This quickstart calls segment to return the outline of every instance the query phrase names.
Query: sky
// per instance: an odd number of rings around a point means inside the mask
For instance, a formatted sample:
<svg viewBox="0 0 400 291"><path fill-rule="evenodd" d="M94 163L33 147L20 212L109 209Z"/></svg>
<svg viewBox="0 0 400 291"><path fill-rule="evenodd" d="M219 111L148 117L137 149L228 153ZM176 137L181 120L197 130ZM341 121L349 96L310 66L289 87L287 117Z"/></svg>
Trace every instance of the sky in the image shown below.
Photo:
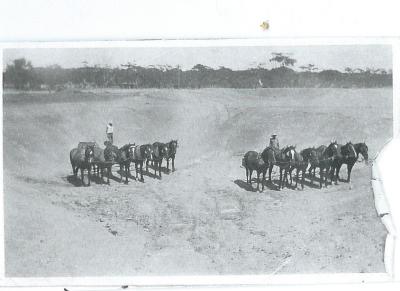
<svg viewBox="0 0 400 291"><path fill-rule="evenodd" d="M263 63L267 69L275 66L269 62L272 52L280 52L288 54L298 62L294 65L295 70L304 65L313 64L320 69L333 69L343 71L345 67L358 68L382 68L387 70L392 68L392 53L391 46L385 45L329 45L325 46L271 46L200 47L180 47L112 48L44 48L5 49L3 53L3 68L17 58L25 58L31 61L34 67L42 67L57 64L65 68L82 67L85 60L89 66L97 65L115 67L131 62L141 66L160 65L169 65L174 67L178 65L185 70L192 68L195 64L202 64L214 68L222 66L236 70L251 68Z"/></svg>

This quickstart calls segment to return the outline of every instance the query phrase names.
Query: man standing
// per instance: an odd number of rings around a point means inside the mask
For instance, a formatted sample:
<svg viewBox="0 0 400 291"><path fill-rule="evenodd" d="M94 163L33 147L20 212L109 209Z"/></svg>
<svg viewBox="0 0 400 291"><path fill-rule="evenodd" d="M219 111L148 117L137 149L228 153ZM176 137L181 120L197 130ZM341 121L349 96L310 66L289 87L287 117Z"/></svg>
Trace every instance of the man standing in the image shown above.
<svg viewBox="0 0 400 291"><path fill-rule="evenodd" d="M113 144L113 128L112 121L109 121L106 128L106 133L108 141L112 144Z"/></svg>
<svg viewBox="0 0 400 291"><path fill-rule="evenodd" d="M270 138L269 147L272 148L273 152L273 163L277 162L276 161L276 155L278 154L279 150L279 141L276 134L272 134Z"/></svg>
<svg viewBox="0 0 400 291"><path fill-rule="evenodd" d="M271 138L270 139L270 144L269 142L270 147L274 149L275 150L279 150L279 141L276 134L272 134Z"/></svg>

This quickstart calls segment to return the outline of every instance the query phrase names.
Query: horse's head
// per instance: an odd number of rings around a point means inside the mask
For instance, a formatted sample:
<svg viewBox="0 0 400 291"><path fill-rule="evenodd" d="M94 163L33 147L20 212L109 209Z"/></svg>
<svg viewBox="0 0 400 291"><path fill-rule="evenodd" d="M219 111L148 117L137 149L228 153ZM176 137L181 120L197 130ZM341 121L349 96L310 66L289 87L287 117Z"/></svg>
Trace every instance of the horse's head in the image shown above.
<svg viewBox="0 0 400 291"><path fill-rule="evenodd" d="M145 147L144 152L145 158L151 160L153 160L153 147L149 144L148 144L143 147Z"/></svg>
<svg viewBox="0 0 400 291"><path fill-rule="evenodd" d="M349 141L343 146L341 152L345 157L349 157L356 158L357 156L357 154L354 145Z"/></svg>
<svg viewBox="0 0 400 291"><path fill-rule="evenodd" d="M357 144L357 148L356 149L357 153L359 153L363 156L365 163L368 163L368 147L364 141L363 143L361 143Z"/></svg>
<svg viewBox="0 0 400 291"><path fill-rule="evenodd" d="M171 154L175 154L178 147L178 141L176 140L171 140L169 143L169 149Z"/></svg>
<svg viewBox="0 0 400 291"><path fill-rule="evenodd" d="M330 144L329 145L326 150L328 157L332 157L335 158L340 156L341 155L339 145L338 145L336 140L332 140Z"/></svg>
<svg viewBox="0 0 400 291"><path fill-rule="evenodd" d="M315 165L317 165L319 163L317 150L315 148L311 148L309 156L309 160L310 164Z"/></svg>
<svg viewBox="0 0 400 291"><path fill-rule="evenodd" d="M93 162L94 158L94 145L88 145L87 147L86 145L85 152L85 161L90 164Z"/></svg>
<svg viewBox="0 0 400 291"><path fill-rule="evenodd" d="M304 150L300 153L302 154L304 159L309 162L313 166L318 164L319 162L317 150L314 148L308 148Z"/></svg>
<svg viewBox="0 0 400 291"><path fill-rule="evenodd" d="M295 146L287 146L287 147L283 149L282 154L284 159L290 162L294 162L295 158Z"/></svg>
<svg viewBox="0 0 400 291"><path fill-rule="evenodd" d="M170 153L169 148L167 144L162 144L159 148L159 150L161 157L165 157L168 158Z"/></svg>

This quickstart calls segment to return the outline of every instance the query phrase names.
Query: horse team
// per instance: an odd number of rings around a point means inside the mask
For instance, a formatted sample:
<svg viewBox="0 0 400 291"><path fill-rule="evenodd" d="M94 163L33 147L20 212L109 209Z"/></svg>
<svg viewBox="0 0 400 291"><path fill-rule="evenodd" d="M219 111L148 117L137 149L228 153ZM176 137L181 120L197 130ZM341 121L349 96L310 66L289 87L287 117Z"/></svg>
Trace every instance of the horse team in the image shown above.
<svg viewBox="0 0 400 291"><path fill-rule="evenodd" d="M313 186L315 178L315 172L318 167L319 173L320 188L322 188L322 184L328 185L328 179L330 179L330 183L335 182L337 185L339 178L339 172L343 164L347 164L347 182L350 182L352 168L359 158L360 154L366 163L368 163L368 148L365 142L355 144L348 142L344 145L339 144L333 140L328 146L322 145L316 148L312 147L304 149L298 152L295 146L287 146L281 149L276 149L271 147L267 147L260 153L254 151L250 151L245 154L242 160L242 165L246 170L246 183L251 184L253 171L257 172L257 189L259 192L260 176L261 176L262 191L264 190L265 178L267 170L269 170L269 183L272 183L271 174L274 167L279 167L279 179L278 190L283 189L285 185L289 185L289 181L288 177L290 177L290 185L291 187L293 182L292 173L296 169L295 189L299 182L301 182L301 188L304 189L304 185L305 175L308 169L310 182ZM298 178L301 172L301 179Z"/></svg>
<svg viewBox="0 0 400 291"><path fill-rule="evenodd" d="M175 171L175 158L178 146L178 140L172 140L166 143L156 142L152 144L137 145L129 143L119 148L108 141L104 142L105 148L101 148L94 142L80 142L77 148L70 150L70 160L74 176L77 177L79 169L80 170L82 183L85 187L84 178L84 171L88 171L88 184L85 186L90 186L90 180L92 172L100 178L103 184L105 174L107 178L107 184L110 184L110 176L112 176L112 166L116 164L120 166L120 183L125 176L125 183L128 184L128 177L131 174L130 169L131 163L135 164L136 179L140 176L140 180L144 182L143 173L143 167L146 166L147 173L150 164L154 171L154 175L159 177L161 179L162 160L166 160L167 164L167 170L169 173L169 162L171 161L172 171Z"/></svg>
<svg viewBox="0 0 400 291"><path fill-rule="evenodd" d="M246 170L246 183L251 185L253 172L257 172L257 188L259 192L260 176L261 176L262 191L264 190L266 174L269 170L269 183L272 183L272 171L274 167L279 167L279 190L288 185L292 186L293 182L292 172L296 170L295 189L300 181L303 190L307 170L311 185L313 185L316 178L316 169L319 169L319 185L321 189L323 184L328 187L328 182L337 184L339 179L339 173L343 164L347 164L347 182L350 182L352 168L360 156L368 163L368 148L365 142L354 144L348 141L344 146L333 140L328 146L322 145L318 147L309 147L298 152L295 146L287 146L281 149L267 147L260 153L253 151L247 151L242 160L242 165ZM154 170L154 175L162 178L162 161L166 160L168 173L170 160L172 171L175 171L175 158L178 146L178 140L172 140L166 143L156 142L152 144L137 145L129 143L119 148L106 140L104 149L100 148L95 142L80 142L77 148L72 149L70 153L70 160L74 176L77 176L80 169L82 182L84 186L84 170L88 172L88 187L90 183L90 179L92 172L100 178L103 184L105 175L107 179L106 183L110 185L110 177L112 173L112 166L116 164L120 166L120 182L125 178L126 185L131 172L130 168L131 162L135 164L136 180L144 181L143 174L143 166L148 173L149 164Z"/></svg>

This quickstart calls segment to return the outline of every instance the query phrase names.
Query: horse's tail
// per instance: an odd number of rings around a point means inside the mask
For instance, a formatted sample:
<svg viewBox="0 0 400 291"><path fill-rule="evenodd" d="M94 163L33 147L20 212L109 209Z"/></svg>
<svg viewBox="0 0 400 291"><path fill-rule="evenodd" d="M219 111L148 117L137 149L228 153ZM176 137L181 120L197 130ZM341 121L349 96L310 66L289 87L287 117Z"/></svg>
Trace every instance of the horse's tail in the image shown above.
<svg viewBox="0 0 400 291"><path fill-rule="evenodd" d="M73 172L75 174L76 161L75 163L74 159L75 161L75 156L78 149L76 148L75 148L71 150L70 153L70 161Z"/></svg>

